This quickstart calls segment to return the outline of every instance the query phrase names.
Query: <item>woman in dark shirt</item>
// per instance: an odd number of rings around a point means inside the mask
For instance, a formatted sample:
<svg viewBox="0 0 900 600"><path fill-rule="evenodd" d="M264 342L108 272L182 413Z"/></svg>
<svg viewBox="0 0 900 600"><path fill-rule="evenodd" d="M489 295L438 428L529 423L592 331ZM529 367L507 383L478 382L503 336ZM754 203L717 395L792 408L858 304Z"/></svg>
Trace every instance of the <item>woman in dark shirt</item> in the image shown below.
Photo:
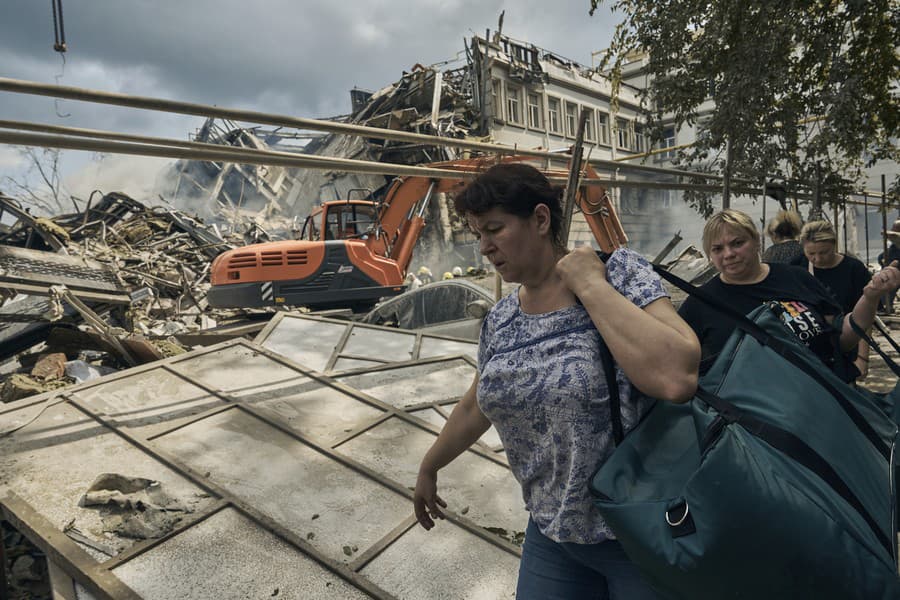
<svg viewBox="0 0 900 600"><path fill-rule="evenodd" d="M800 243L797 239L802 227L802 221L799 214L794 211L784 211L779 212L768 224L766 231L774 244L767 248L762 255L763 262L770 263L796 264L803 256L803 251Z"/></svg>
<svg viewBox="0 0 900 600"><path fill-rule="evenodd" d="M803 227L800 238L805 258L806 267L813 276L825 285L838 302L843 313L850 314L862 295L863 290L871 279L871 274L862 262L852 257L837 252L837 235L832 225L825 221L812 221ZM856 353L851 352L847 359L854 363L860 373L860 377L865 377L868 371L868 346L865 340L860 340Z"/></svg>
<svg viewBox="0 0 900 600"><path fill-rule="evenodd" d="M843 365L836 364L834 342L838 341L843 352L850 351L860 342L846 318L840 331L835 331L832 325L835 317L843 312L828 290L810 274L799 268L785 265L762 263L759 255L760 237L751 218L743 212L729 209L712 216L704 228L703 245L706 253L720 273L702 287L745 315L764 302L775 310L789 329L840 376L852 381L852 375L842 371ZM709 368L734 330L734 323L692 296L683 303L679 312L697 334L702 346L701 375ZM865 286L861 297L852 310L853 319L864 329L872 325L879 296L900 286L900 271L893 263Z"/></svg>

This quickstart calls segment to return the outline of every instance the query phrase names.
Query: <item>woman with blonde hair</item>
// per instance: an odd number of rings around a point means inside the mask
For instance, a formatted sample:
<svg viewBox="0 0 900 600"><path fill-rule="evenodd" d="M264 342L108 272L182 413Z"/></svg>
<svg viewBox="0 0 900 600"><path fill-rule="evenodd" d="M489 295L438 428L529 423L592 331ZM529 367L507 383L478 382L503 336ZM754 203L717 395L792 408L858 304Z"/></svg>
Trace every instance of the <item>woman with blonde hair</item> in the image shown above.
<svg viewBox="0 0 900 600"><path fill-rule="evenodd" d="M843 359L841 352L854 351L861 340L845 318L839 330L835 328L835 318L844 312L840 304L822 283L803 269L778 263L763 263L760 259L760 236L751 218L743 212L727 209L712 216L703 230L703 246L707 255L719 271L719 275L706 283L703 288L726 304L746 315L762 304L769 306L792 332L840 377L849 382L857 376L856 370ZM734 330L734 323L727 317L691 296L683 303L679 312L699 337L702 350L701 374L706 372L713 363ZM900 272L897 263L893 263L864 286L861 296L849 312L860 327L866 330L873 323L879 297L900 287Z"/></svg>
<svg viewBox="0 0 900 600"><path fill-rule="evenodd" d="M800 239L807 264L808 271L828 289L838 302L844 314L850 314L862 295L865 287L871 279L871 275L865 265L856 258L837 252L837 235L831 223L821 220L808 223L801 230ZM848 356L860 372L860 376L864 377L868 370L868 347L866 341L860 340L857 353Z"/></svg>
<svg viewBox="0 0 900 600"><path fill-rule="evenodd" d="M763 262L772 263L796 264L803 258L803 251L801 245L797 239L801 231L802 221L799 214L794 211L781 210L768 224L766 232L774 244L767 248L762 255Z"/></svg>

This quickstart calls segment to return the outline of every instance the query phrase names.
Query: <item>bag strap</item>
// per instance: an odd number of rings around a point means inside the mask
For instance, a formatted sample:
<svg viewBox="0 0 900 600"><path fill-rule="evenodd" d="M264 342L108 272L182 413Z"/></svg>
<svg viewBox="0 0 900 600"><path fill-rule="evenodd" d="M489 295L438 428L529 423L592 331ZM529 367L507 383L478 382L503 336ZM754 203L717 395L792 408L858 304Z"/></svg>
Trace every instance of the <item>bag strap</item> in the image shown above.
<svg viewBox="0 0 900 600"><path fill-rule="evenodd" d="M601 336L600 339L600 356L606 380L609 397L610 413L611 424L614 442L617 447L624 439L624 432L621 411L621 399L615 369L614 361L610 350ZM601 251L597 251L597 255L605 264L612 255ZM580 304L582 303L576 297L576 301Z"/></svg>
<svg viewBox="0 0 900 600"><path fill-rule="evenodd" d="M884 324L881 319L876 316L873 322L874 325L885 338L893 348L896 352L900 353L900 346L893 338L888 329L885 328Z"/></svg>
<svg viewBox="0 0 900 600"><path fill-rule="evenodd" d="M880 347L869 334L858 325L853 318L851 313L848 317L851 328L861 339L865 340L870 347L878 354L892 371L896 375L900 378L900 366L885 352ZM895 349L900 353L900 348L887 331L876 320L874 323L876 327Z"/></svg>
<svg viewBox="0 0 900 600"><path fill-rule="evenodd" d="M766 346L791 363L826 389L873 446L887 461L891 461L891 448L882 441L878 434L865 418L840 391L815 368L801 357L796 348L776 338L767 332L758 324L703 289L693 285L657 265L652 265L655 271L664 279L732 320L737 328L754 338L760 344Z"/></svg>
<svg viewBox="0 0 900 600"><path fill-rule="evenodd" d="M748 414L726 400L699 387L695 396L714 409L726 422L738 424L750 434L762 440L775 449L781 452L814 473L855 509L868 525L878 541L890 556L894 556L892 541L879 527L876 521L853 491L824 458L801 439L788 431Z"/></svg>
<svg viewBox="0 0 900 600"><path fill-rule="evenodd" d="M616 377L615 366L611 352L601 337L600 344L600 354L602 366L603 366L608 389L611 421L614 442L617 447L624 439L624 434L621 411L621 403L618 384Z"/></svg>

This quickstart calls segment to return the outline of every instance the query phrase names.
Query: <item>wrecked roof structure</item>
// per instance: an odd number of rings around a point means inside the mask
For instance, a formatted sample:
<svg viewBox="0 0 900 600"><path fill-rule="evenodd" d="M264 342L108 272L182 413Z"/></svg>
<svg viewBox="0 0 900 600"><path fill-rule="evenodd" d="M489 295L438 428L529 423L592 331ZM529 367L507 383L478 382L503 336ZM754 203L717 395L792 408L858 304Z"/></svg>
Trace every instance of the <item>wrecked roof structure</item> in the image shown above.
<svg viewBox="0 0 900 600"><path fill-rule="evenodd" d="M590 156L605 158L646 149L648 143L639 122L639 104L636 91L624 86L613 109L610 81L599 72L535 46L495 33L490 39L474 36L467 44L464 65L451 67L415 65L395 82L375 92L354 89L351 93L352 113L334 120L370 127L427 134L444 138L494 142L514 147L564 151L574 144L579 113L586 108L592 111L585 128L585 146ZM235 164L204 161L182 161L177 164L173 193L179 206L188 199L209 209L218 221L234 221L237 214L265 229L268 221L279 215L283 218L276 232L290 238L290 220L307 216L318 203L346 199L359 189L379 200L390 180L390 176L341 170L309 170L240 166ZM396 164L414 165L457 159L470 153L437 143L415 142L333 134L308 136L304 145L294 140L285 145L286 131L239 128L231 121L208 119L194 138L198 141L250 148L282 149L308 154ZM459 260L478 263L477 254L464 248L472 242L458 225L454 233L455 243L461 247ZM433 229L425 231L422 246L443 248L449 240ZM430 223L446 220L447 207L431 206ZM587 231L577 220L573 240L588 239Z"/></svg>
<svg viewBox="0 0 900 600"><path fill-rule="evenodd" d="M19 207L12 198L0 197L0 284L4 301L0 307L0 360L4 361L0 399L7 401L62 384L64 377L53 369L36 378L34 361L55 353L75 355L87 351L95 360L100 353L108 356L107 366L117 368L138 364L184 351L183 345L170 336L207 329L216 324L205 304L209 264L213 257L232 246L207 227L187 214L164 208L151 209L122 193L109 193L79 213L37 219ZM15 358L17 354L39 344L42 351Z"/></svg>
<svg viewBox="0 0 900 600"><path fill-rule="evenodd" d="M514 593L525 513L519 488L509 471L496 432L492 430L441 475L449 505L448 519L430 534L417 526L410 506L419 461L473 376L475 343L359 324L282 314L253 343L237 340L150 364L69 389L11 403L0 409L0 482L7 491L2 512L16 527L36 538L56 566L59 589L81 598L217 599L255 597L318 598L499 598Z"/></svg>

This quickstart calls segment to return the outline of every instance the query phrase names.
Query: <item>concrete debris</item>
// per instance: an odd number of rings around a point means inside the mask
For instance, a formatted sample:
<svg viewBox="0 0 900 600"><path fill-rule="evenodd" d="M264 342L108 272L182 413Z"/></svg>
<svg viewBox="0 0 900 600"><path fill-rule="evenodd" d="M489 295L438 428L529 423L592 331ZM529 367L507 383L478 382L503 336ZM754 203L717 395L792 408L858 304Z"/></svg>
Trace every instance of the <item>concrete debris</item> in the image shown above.
<svg viewBox="0 0 900 600"><path fill-rule="evenodd" d="M692 245L687 247L673 259L663 265L668 271L697 286L702 285L718 273L710 261L696 247ZM665 283L673 303L677 309L688 295L671 284Z"/></svg>
<svg viewBox="0 0 900 600"><path fill-rule="evenodd" d="M168 495L159 482L139 477L130 477L113 473L106 473L99 476L85 493L79 502L80 507L98 507L101 512L104 531L133 539L153 539L161 537L171 531L182 519L183 515L192 511L189 507L179 500Z"/></svg>
<svg viewBox="0 0 900 600"><path fill-rule="evenodd" d="M5 378L0 388L0 402L7 403L34 395L67 387L70 383L65 379L61 379L50 381L46 381L21 373L15 373Z"/></svg>
<svg viewBox="0 0 900 600"><path fill-rule="evenodd" d="M66 358L64 353L55 352L57 353L41 354L31 371L31 375L36 378L46 381L53 380L57 380L63 377L66 372Z"/></svg>

